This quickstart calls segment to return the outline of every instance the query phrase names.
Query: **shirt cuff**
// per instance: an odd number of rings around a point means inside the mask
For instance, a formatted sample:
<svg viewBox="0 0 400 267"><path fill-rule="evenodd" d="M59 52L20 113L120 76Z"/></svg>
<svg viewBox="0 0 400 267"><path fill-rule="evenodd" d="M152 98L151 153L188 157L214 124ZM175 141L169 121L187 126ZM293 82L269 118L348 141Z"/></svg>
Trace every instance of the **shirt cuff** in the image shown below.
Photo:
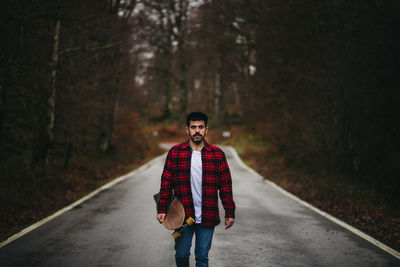
<svg viewBox="0 0 400 267"><path fill-rule="evenodd" d="M166 208L160 207L159 207L157 211L157 214L164 213L165 215L166 211Z"/></svg>
<svg viewBox="0 0 400 267"><path fill-rule="evenodd" d="M235 209L228 209L226 210L225 211L225 218L235 218Z"/></svg>

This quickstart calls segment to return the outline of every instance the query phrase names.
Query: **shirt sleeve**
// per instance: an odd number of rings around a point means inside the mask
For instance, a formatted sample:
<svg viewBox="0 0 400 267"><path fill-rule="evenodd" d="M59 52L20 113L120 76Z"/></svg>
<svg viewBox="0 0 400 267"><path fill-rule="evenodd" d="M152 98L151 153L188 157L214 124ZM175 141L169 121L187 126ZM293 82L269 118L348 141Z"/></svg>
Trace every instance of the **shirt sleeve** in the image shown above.
<svg viewBox="0 0 400 267"><path fill-rule="evenodd" d="M230 171L229 167L226 160L225 154L222 151L222 157L219 168L220 168L219 191L221 201L225 210L225 218L235 218L235 203L233 199L232 187L232 183Z"/></svg>
<svg viewBox="0 0 400 267"><path fill-rule="evenodd" d="M167 206L172 193L172 177L173 165L172 152L172 148L168 153L164 166L163 172L161 177L160 196L159 202L158 205L158 214L161 213L166 213L167 209Z"/></svg>

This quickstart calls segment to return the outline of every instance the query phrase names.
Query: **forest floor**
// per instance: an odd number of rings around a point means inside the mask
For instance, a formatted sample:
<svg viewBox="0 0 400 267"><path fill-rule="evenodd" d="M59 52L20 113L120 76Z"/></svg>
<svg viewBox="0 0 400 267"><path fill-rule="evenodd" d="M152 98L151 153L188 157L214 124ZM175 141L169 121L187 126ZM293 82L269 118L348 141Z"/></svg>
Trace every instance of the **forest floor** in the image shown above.
<svg viewBox="0 0 400 267"><path fill-rule="evenodd" d="M207 139L211 144L221 144L233 146L247 165L253 168L264 177L305 201L368 234L395 250L400 251L400 213L398 207L386 199L384 193L379 191L373 186L338 175L306 172L302 170L292 169L285 166L285 156L277 152L277 148L271 143L258 136L251 134L242 127L232 127L230 138L222 138L222 131L211 129ZM159 142L178 143L187 139L184 129L179 129L175 126L150 127L151 132L158 132Z"/></svg>

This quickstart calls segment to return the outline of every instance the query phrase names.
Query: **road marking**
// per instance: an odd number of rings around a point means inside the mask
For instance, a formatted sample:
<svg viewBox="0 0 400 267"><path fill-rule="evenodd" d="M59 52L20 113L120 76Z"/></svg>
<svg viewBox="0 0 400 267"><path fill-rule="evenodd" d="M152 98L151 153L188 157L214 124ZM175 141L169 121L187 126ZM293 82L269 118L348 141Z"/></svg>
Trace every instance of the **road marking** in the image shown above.
<svg viewBox="0 0 400 267"><path fill-rule="evenodd" d="M262 176L253 169L246 165L241 159L234 148L230 146L226 146L232 153L235 159L239 164L242 167L250 172L255 176L260 178L281 192L304 206L309 208L324 217L341 226L357 235L373 244L397 258L400 259L400 252L397 251L389 247L377 240L333 216L302 200ZM102 191L111 187L131 177L147 168L156 161L166 156L166 152L138 168L122 176L121 176L106 184L66 207L43 219L28 227L22 230L18 233L10 237L6 240L0 243L0 248L3 247L17 239L61 215L86 201L93 197Z"/></svg>
<svg viewBox="0 0 400 267"><path fill-rule="evenodd" d="M165 153L151 160L147 163L136 169L126 174L119 177L104 185L92 192L80 199L66 207L43 219L28 227L24 229L0 243L0 248L3 247L17 239L39 227L44 224L52 220L70 210L88 200L96 195L102 191L111 187L129 178L130 178L136 174L141 172L156 161L166 156L166 153Z"/></svg>
<svg viewBox="0 0 400 267"><path fill-rule="evenodd" d="M397 251L387 246L379 241L359 230L348 224L329 214L306 202L300 199L294 195L285 190L273 182L265 178L258 173L253 169L245 164L241 159L234 148L230 146L227 146L232 153L235 159L239 164L242 167L250 172L257 177L261 178L270 185L275 188L279 191L308 208L316 212L324 217L341 226L373 244L397 258L400 259L400 252Z"/></svg>

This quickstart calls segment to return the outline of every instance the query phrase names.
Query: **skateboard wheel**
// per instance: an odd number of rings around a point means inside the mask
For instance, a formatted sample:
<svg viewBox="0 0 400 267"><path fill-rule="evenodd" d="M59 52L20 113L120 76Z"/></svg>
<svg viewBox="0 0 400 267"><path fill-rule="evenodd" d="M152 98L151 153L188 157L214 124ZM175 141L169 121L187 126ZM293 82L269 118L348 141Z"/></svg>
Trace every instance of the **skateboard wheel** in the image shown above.
<svg viewBox="0 0 400 267"><path fill-rule="evenodd" d="M189 225L193 225L191 224L195 223L195 221L192 217L188 217L190 218L187 218L186 223Z"/></svg>
<svg viewBox="0 0 400 267"><path fill-rule="evenodd" d="M179 238L181 235L179 232L175 231L176 232L172 233L172 235L174 238L175 239Z"/></svg>

